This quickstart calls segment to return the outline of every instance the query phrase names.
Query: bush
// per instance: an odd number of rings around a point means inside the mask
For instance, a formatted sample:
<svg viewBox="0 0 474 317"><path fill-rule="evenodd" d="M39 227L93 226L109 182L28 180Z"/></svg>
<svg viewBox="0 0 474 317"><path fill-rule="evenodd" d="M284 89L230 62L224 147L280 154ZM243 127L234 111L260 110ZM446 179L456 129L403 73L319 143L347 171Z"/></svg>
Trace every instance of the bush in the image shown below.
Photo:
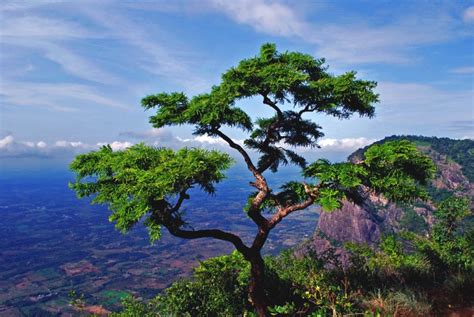
<svg viewBox="0 0 474 317"><path fill-rule="evenodd" d="M183 280L173 283L173 285L167 289L165 293L157 298L161 312L181 316L234 316L239 315L250 307L247 298L247 292L249 276L249 265L239 253L234 251L232 254L213 258L204 261L194 270L193 279L189 280Z"/></svg>

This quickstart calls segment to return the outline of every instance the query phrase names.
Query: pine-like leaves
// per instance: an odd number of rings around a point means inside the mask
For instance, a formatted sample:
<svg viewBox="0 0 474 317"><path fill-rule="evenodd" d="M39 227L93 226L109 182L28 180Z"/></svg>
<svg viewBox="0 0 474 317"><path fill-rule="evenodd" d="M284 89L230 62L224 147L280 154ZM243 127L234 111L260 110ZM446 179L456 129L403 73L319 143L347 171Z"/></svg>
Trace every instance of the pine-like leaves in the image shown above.
<svg viewBox="0 0 474 317"><path fill-rule="evenodd" d="M356 79L354 71L338 76L328 73L323 59L315 59L311 55L295 52L277 52L275 44L265 44L261 47L260 54L252 58L242 60L237 66L230 69L223 74L221 83L213 87L209 93L201 94L188 99L183 93L163 93L146 97L141 102L146 109L157 108L156 114L150 117L150 121L155 128L171 125L191 124L195 126L194 133L214 135L216 130L225 125L251 132L251 136L246 142L246 146L259 151L263 155L260 159L262 171L269 168L275 172L281 164L294 163L303 166L303 159L294 155L294 152L284 152L291 147L316 147L318 139L323 136L320 126L309 120L301 118L307 112L323 113L340 118L348 118L353 114L371 117L374 113L373 104L378 101L378 96L373 91L377 83ZM276 112L275 116L257 120L255 128L248 114L235 104L240 100L254 97L263 98L264 103L261 107L271 106ZM294 110L279 110L292 104Z"/></svg>
<svg viewBox="0 0 474 317"><path fill-rule="evenodd" d="M109 220L116 222L117 228L126 232L144 216L148 213L153 215L145 223L149 229L151 239L159 238L160 215L170 212L173 201L177 200L179 195L184 192L192 186L198 186L203 190L209 193L213 193L215 189L214 184L222 180L225 176L223 172L232 164L232 159L226 154L215 151L184 148L176 152L170 149L149 147L143 144L138 144L123 151L114 151L108 146L104 146L100 150L77 156L70 166L77 176L76 182L69 184L79 197L92 196L92 203L108 204L113 213ZM176 225L182 225L181 220L177 217L179 221Z"/></svg>
<svg viewBox="0 0 474 317"><path fill-rule="evenodd" d="M418 151L412 143L403 140L399 141L388 142L378 145L371 146L365 153L365 160L359 163L353 163L349 162L332 164L325 160L318 160L307 167L304 172L306 177L313 177L319 180L320 186L318 201L326 210L333 210L340 207L342 199L347 198L357 202L360 197L357 194L361 185L394 201L412 201L419 198L424 199L428 197L426 191L422 186L433 176L435 169L433 162L427 157Z"/></svg>

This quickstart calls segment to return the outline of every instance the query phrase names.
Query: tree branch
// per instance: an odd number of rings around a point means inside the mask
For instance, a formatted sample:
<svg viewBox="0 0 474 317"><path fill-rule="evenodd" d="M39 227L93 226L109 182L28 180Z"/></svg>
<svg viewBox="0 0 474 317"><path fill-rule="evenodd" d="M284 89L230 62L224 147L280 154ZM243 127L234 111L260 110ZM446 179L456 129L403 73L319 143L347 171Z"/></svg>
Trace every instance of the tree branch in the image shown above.
<svg viewBox="0 0 474 317"><path fill-rule="evenodd" d="M260 251L267 239L270 232L280 221L291 213L299 210L303 210L313 204L315 200L315 196L311 196L307 200L301 203L292 205L285 208L281 208L270 220L267 220L267 226L260 228L255 237L252 245L250 249L254 251Z"/></svg>
<svg viewBox="0 0 474 317"><path fill-rule="evenodd" d="M279 210L269 221L269 229L271 229L275 227L281 220L293 212L300 210L302 210L308 207L314 203L314 198L310 198L305 201L301 203L293 205L290 206Z"/></svg>
<svg viewBox="0 0 474 317"><path fill-rule="evenodd" d="M265 184L262 189L261 188L255 197L254 197L250 206L248 212L249 217L256 223L259 228L259 230L262 229L266 230L268 227L268 220L263 216L262 215L260 211L260 207L263 203L269 192L268 187L265 181ZM259 186L258 184L255 186Z"/></svg>
<svg viewBox="0 0 474 317"><path fill-rule="evenodd" d="M229 137L221 131L217 129L215 129L211 131L220 137L229 144L230 147L236 149L243 157L247 165L248 169L252 172L256 179L258 179L262 177L262 176L258 171L247 152L238 144L236 143Z"/></svg>
<svg viewBox="0 0 474 317"><path fill-rule="evenodd" d="M318 196L318 192L320 185L315 186L314 188L310 188L307 184L304 184L305 190L309 198L303 202L285 207L286 208L280 208L276 214L269 220L269 228L270 230L276 226L281 220L293 212L304 209L308 207L314 203Z"/></svg>
<svg viewBox="0 0 474 317"><path fill-rule="evenodd" d="M189 199L189 195L186 192L186 190L184 190L180 192L178 200L175 206L172 208L170 210L171 213L178 211L185 199Z"/></svg>
<svg viewBox="0 0 474 317"><path fill-rule="evenodd" d="M271 140L272 136L281 122L284 120L284 116L282 111L281 110L267 95L262 93L263 99L263 103L269 106L276 111L278 119L269 126L266 137L262 144L263 144L263 147L268 147L271 141L274 143L280 140L281 140L281 136L277 133L277 139L275 140ZM271 160L267 160L258 170L259 174L264 172L272 165L272 161Z"/></svg>
<svg viewBox="0 0 474 317"><path fill-rule="evenodd" d="M298 114L301 118L302 114L303 114L307 112L311 112L315 110L313 109L311 109L311 105L306 105L305 108L304 108L298 112Z"/></svg>
<svg viewBox="0 0 474 317"><path fill-rule="evenodd" d="M237 235L231 233L216 229L202 230L185 230L178 228L173 228L173 226L166 226L169 232L174 236L187 239L212 238L232 243L236 249L246 257L247 257L249 253L249 249Z"/></svg>
<svg viewBox="0 0 474 317"><path fill-rule="evenodd" d="M276 105L276 103L271 100L266 94L262 94L263 98L263 103L269 106L274 109L277 113L279 120L279 121L283 119L283 113L280 108Z"/></svg>

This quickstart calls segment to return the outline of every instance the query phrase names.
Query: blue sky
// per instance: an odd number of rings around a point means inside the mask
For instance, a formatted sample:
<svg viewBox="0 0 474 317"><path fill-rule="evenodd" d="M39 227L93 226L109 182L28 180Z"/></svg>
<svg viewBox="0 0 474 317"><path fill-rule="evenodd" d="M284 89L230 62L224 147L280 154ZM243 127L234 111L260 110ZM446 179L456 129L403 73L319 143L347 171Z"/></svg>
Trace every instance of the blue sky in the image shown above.
<svg viewBox="0 0 474 317"><path fill-rule="evenodd" d="M330 71L336 74L355 69L361 78L377 81L381 100L374 119L356 119L343 121L320 117L313 117L324 129L326 136L321 142L321 155L342 156L371 141L395 134L414 134L460 138L474 138L474 107L473 94L474 72L474 1L283 1L246 0L168 1L3 1L0 5L0 112L0 158L68 156L97 148L100 144L110 143L118 150L140 141L171 147L192 146L221 147L219 140L192 136L190 126L152 130L147 121L149 115L139 105L140 99L148 94L166 91L184 91L190 95L208 91L213 84L217 84L221 73L242 59L256 55L262 42L275 42L279 50L303 51L318 58L325 57ZM241 106L257 116L268 114L262 105L251 100ZM246 138L241 132L228 130L236 141Z"/></svg>

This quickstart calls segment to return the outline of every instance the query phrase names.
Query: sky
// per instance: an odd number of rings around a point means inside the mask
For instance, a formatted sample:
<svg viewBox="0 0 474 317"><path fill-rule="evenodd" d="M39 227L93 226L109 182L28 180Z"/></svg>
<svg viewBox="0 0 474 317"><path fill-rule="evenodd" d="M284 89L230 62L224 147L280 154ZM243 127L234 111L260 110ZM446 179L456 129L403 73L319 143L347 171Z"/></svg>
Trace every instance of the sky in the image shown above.
<svg viewBox="0 0 474 317"><path fill-rule="evenodd" d="M171 147L196 146L225 149L221 141L205 136L194 136L190 126L152 129L147 120L153 112L145 112L140 106L140 100L147 95L162 92L182 91L191 96L209 91L212 85L219 84L221 74L244 58L255 56L264 42L275 43L280 51L300 51L326 60L330 72L336 75L355 69L359 78L377 81L380 101L376 106L376 118L354 118L344 121L315 115L314 120L323 127L325 138L320 141L321 149L308 155L339 159L360 147L389 135L406 134L458 138L474 138L474 1L303 1L236 0L164 1L39 1L1 1L0 13L0 160L40 159L68 158L75 154L96 149L103 144L111 144L112 148L119 150L139 142ZM249 100L240 105L255 117L271 114L258 100ZM227 134L240 143L247 136L240 131L228 130Z"/></svg>

